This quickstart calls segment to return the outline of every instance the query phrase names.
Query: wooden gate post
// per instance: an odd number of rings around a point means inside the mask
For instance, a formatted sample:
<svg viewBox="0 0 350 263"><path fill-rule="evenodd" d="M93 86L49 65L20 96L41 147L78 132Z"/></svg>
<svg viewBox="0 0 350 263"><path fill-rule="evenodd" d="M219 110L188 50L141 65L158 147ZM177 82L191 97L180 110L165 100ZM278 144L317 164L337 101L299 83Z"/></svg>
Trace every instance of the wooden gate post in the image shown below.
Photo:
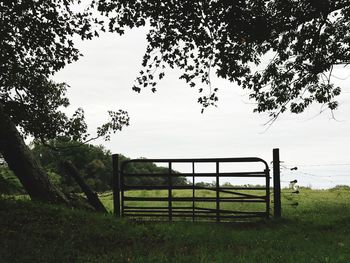
<svg viewBox="0 0 350 263"><path fill-rule="evenodd" d="M281 194L280 175L280 162L279 149L277 149L279 148L273 149L273 180L274 200L274 218L276 219L281 218Z"/></svg>
<svg viewBox="0 0 350 263"><path fill-rule="evenodd" d="M120 182L119 163L119 155L117 154L113 154L112 156L113 172L113 176L112 180L113 184L113 202L114 214L118 217L120 217L121 216L120 211Z"/></svg>

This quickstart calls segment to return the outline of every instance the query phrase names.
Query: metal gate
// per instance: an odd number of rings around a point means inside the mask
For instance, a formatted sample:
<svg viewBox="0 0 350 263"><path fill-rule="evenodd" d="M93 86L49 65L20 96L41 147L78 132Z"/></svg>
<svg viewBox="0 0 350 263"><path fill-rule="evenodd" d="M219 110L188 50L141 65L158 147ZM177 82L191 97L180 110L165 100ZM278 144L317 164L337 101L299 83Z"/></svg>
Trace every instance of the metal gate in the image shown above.
<svg viewBox="0 0 350 263"><path fill-rule="evenodd" d="M172 221L176 220L207 221L230 221L239 219L268 218L270 214L270 178L268 164L262 159L254 157L244 158L223 158L201 159L134 159L119 163L117 155L113 155L114 185L114 211L117 216L128 217L145 220L165 220ZM244 172L223 172L221 166L228 163L261 163L264 168L258 171ZM251 178L262 178L265 184L261 186L223 185L220 179L225 178L236 178L234 177ZM128 166L137 165L141 163L151 165L155 163L166 165L161 173L127 173ZM131 178L147 178L151 182L153 178L162 178L162 183L158 185L154 184L136 183L130 184ZM207 163L215 166L215 172L196 172L196 166L201 163ZM183 164L192 166L191 172L179 173L173 170L174 165ZM197 180L204 177L214 179L212 185L199 185ZM193 179L185 184L173 183L180 177ZM253 208L248 211L244 208L249 206Z"/></svg>

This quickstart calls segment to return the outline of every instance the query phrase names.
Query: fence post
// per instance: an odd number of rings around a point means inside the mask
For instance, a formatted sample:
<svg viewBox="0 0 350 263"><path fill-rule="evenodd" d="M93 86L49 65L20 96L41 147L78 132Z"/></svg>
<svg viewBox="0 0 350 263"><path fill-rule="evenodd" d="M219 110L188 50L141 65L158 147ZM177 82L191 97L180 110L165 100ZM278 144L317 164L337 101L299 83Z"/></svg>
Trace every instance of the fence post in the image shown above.
<svg viewBox="0 0 350 263"><path fill-rule="evenodd" d="M270 216L270 171L268 167L267 166L265 170L266 180L266 218L269 218Z"/></svg>
<svg viewBox="0 0 350 263"><path fill-rule="evenodd" d="M196 163L192 162L192 181L193 179L192 184L192 220L194 223L195 219L195 164Z"/></svg>
<svg viewBox="0 0 350 263"><path fill-rule="evenodd" d="M219 222L220 222L220 194L219 190L220 186L219 181L219 163L217 160L216 165L216 221Z"/></svg>
<svg viewBox="0 0 350 263"><path fill-rule="evenodd" d="M172 164L170 161L168 164L168 216L170 223L172 220L172 188L173 188L172 181Z"/></svg>
<svg viewBox="0 0 350 263"><path fill-rule="evenodd" d="M114 154L112 155L113 173L113 200L114 214L118 217L120 217L120 182L119 163L119 156L118 154Z"/></svg>
<svg viewBox="0 0 350 263"><path fill-rule="evenodd" d="M276 219L281 218L281 194L280 175L280 162L279 149L277 149L279 148L273 149L273 181L274 201L274 218Z"/></svg>

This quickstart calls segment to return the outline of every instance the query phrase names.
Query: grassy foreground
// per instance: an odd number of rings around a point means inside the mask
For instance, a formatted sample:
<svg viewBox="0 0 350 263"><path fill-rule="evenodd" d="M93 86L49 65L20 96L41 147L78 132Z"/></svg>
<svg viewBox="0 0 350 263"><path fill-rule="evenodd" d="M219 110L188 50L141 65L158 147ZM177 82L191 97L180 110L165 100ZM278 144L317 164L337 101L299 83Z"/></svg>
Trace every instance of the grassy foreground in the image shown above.
<svg viewBox="0 0 350 263"><path fill-rule="evenodd" d="M289 205L289 195L285 192L283 211L284 219L278 222L272 220L249 224L226 224L181 222L171 223L140 223L124 220L117 220L111 215L103 215L25 201L0 200L0 262L294 262L350 262L350 191L346 189L319 191L302 189L298 198L299 206L295 208Z"/></svg>

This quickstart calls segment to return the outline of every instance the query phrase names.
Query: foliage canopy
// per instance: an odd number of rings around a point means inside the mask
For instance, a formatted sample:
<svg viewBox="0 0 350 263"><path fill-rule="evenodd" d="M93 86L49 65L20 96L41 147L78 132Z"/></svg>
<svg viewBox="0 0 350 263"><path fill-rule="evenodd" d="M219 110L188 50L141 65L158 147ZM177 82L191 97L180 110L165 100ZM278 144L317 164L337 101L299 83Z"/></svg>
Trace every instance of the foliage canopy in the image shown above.
<svg viewBox="0 0 350 263"><path fill-rule="evenodd" d="M84 120L84 111L79 108L72 117L68 117L61 109L69 105L69 100L65 95L68 84L62 83L56 83L49 79L54 73L61 69L67 64L77 60L81 54L74 45L73 38L78 36L84 39L90 39L97 34L93 27L99 23L88 9L81 11L74 11L73 5L81 2L76 0L32 1L21 1L1 1L0 6L0 33L1 37L0 46L0 110L9 116L15 125L19 127L24 135L31 135L44 141L59 136L70 136L71 139L84 141L88 137L86 124ZM109 138L110 133L121 129L124 125L128 125L129 119L127 112L120 110L116 112L109 112L111 120L98 129L97 136Z"/></svg>
<svg viewBox="0 0 350 263"><path fill-rule="evenodd" d="M331 83L333 66L348 64L350 53L350 3L346 0L299 0L291 0L205 1L175 0L155 1L95 0L88 3L77 0L56 0L52 1L6 1L0 3L0 102L3 109L23 132L45 140L60 135L82 140L87 138L83 110L79 109L70 119L61 111L61 107L67 107L69 102L65 95L67 84L49 81L51 75L77 59L81 55L74 45L74 36L89 40L105 30L122 34L128 29L147 25L150 29L147 35L148 46L142 62L143 69L137 78L133 90L138 91L149 86L155 92L157 82L164 77L165 69L177 67L182 70L181 78L194 87L201 82L209 87L209 92L198 99L204 107L216 104L218 87L211 87L210 78L214 71L217 76L237 83L250 92L250 97L257 102L255 112L269 111L274 118L288 109L292 112L300 113L313 102L322 103L332 110L338 107L335 97L340 94L340 88ZM98 136L108 136L111 131L121 129L129 120L126 112L121 110L115 113L109 112L112 120L98 131ZM203 84L198 91L203 92ZM96 8L102 16L97 15Z"/></svg>
<svg viewBox="0 0 350 263"><path fill-rule="evenodd" d="M147 1L137 0L133 1L99 0L96 4L100 12L109 18L108 30L122 35L126 29L147 25L151 28L147 34L148 46L142 64L144 68L137 79L133 88L137 92L146 87L151 87L152 91L156 91L155 87L158 81L163 78L167 67L182 69L181 78L193 86L201 82L210 87L209 93L199 98L199 102L205 107L215 104L217 100L217 87L211 88L211 72L215 72L217 76L237 83L250 92L250 97L257 102L255 111L260 112L268 111L273 119L288 109L294 113L300 113L312 103L320 103L332 110L337 108L336 96L340 94L340 88L332 84L332 71L335 65L347 65L350 59L350 3L346 0L298 0L250 0L228 1L224 0L200 1L185 0ZM201 93L204 88L198 88Z"/></svg>

